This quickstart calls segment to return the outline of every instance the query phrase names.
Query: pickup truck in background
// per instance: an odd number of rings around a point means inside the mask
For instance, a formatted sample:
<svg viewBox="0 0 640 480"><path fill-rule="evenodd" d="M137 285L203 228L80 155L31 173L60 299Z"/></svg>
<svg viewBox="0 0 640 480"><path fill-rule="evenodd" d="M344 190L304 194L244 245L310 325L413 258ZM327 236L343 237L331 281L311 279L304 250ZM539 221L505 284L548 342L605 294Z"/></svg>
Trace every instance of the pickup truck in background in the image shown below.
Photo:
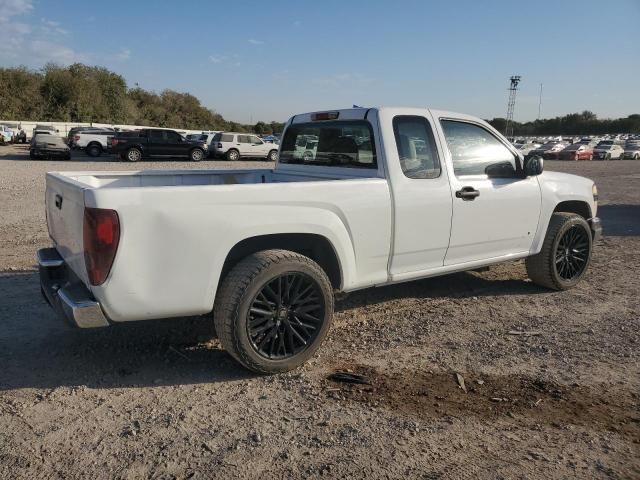
<svg viewBox="0 0 640 480"><path fill-rule="evenodd" d="M147 157L187 157L193 161L200 161L208 155L208 146L206 142L200 139L194 140L188 140L173 130L163 129L142 129L137 131L117 132L111 140L112 153L117 154L124 160L135 162Z"/></svg>
<svg viewBox="0 0 640 480"><path fill-rule="evenodd" d="M117 172L53 172L47 174L46 203L48 229L55 246L38 251L42 291L50 305L68 322L79 327L95 327L142 320L212 313L218 335L227 351L248 369L265 374L294 369L313 355L324 339L333 319L334 294L486 267L501 262L525 259L528 276L541 287L558 290L570 289L584 277L601 228L597 213L597 189L592 180L562 173L544 172L541 157L523 158L509 142L486 122L472 116L422 108L358 108L295 115L286 124L275 169ZM124 154L138 148L140 136L118 146ZM313 155L300 155L298 146L314 139Z"/></svg>
<svg viewBox="0 0 640 480"><path fill-rule="evenodd" d="M91 129L75 131L71 136L69 146L73 149L77 149L85 151L90 157L99 157L104 153L108 153L111 147L111 138L117 133L112 129L107 128L103 129L95 129Z"/></svg>

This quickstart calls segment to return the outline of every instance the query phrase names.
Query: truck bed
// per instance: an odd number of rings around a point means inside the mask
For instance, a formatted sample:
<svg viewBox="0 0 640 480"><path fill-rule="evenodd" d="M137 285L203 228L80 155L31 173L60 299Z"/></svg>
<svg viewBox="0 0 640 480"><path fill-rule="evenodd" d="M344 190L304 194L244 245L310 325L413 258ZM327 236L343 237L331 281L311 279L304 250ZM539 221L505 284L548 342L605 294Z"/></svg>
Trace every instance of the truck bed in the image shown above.
<svg viewBox="0 0 640 480"><path fill-rule="evenodd" d="M318 175L314 176L279 172L272 169L257 169L255 170L179 170L161 171L155 170L123 172L56 172L47 174L66 180L70 180L78 186L86 188L125 188L144 187L220 185L249 184L315 181L328 180L339 180L345 176ZM375 176L375 170L371 176Z"/></svg>
<svg viewBox="0 0 640 480"><path fill-rule="evenodd" d="M273 224L283 235L290 232L323 236L343 249L338 253L348 259L344 288L357 288L355 280L369 284L385 278L390 241L391 205L388 183L377 171L360 170L351 175L325 167L316 172L307 167L305 172L264 169L248 170L183 170L123 172L51 172L47 174L46 203L48 228L56 250L66 265L100 303L108 319L115 322L207 313L211 309L221 270L227 254L237 244L244 239L271 233ZM120 221L120 240L111 273L104 284L91 287L85 263L83 240L83 227L86 207L115 210ZM365 212L377 211L375 223ZM353 247L358 247L358 258L354 256Z"/></svg>

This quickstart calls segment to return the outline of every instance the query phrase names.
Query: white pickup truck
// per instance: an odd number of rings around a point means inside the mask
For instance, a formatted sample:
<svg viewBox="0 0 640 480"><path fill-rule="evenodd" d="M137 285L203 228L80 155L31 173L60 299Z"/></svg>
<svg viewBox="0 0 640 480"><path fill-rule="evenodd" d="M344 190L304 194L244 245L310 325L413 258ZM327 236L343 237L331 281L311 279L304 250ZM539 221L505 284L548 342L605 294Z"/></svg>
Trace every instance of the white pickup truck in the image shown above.
<svg viewBox="0 0 640 480"><path fill-rule="evenodd" d="M76 131L70 140L70 147L74 149L84 150L90 157L97 157L109 151L111 139L117 133L111 129L106 128L104 129L92 129Z"/></svg>
<svg viewBox="0 0 640 480"><path fill-rule="evenodd" d="M287 123L275 169L230 170L48 173L46 195L47 225L55 247L38 251L42 290L49 304L70 323L80 327L97 327L133 321L211 313L223 346L248 369L264 373L287 371L301 364L317 350L331 325L335 291L345 292L468 270L524 258L530 279L543 287L561 290L574 286L586 272L595 239L602 233L597 211L597 190L591 179L544 171L541 157L523 158L509 142L484 121L468 115L418 108L358 108L296 115ZM318 138L314 155L303 157L295 153L300 136Z"/></svg>

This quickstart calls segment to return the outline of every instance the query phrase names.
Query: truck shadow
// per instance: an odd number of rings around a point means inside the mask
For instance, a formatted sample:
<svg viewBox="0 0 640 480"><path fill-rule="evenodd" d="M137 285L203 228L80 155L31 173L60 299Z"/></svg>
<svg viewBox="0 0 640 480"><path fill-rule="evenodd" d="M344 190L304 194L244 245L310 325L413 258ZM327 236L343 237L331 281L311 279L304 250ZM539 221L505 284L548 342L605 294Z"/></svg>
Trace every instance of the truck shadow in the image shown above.
<svg viewBox="0 0 640 480"><path fill-rule="evenodd" d="M135 323L108 328L83 330L67 327L52 311L41 296L38 274L34 272L0 274L0 391L22 388L52 388L84 385L90 388L122 388L223 382L249 378L252 374L238 365L217 343L212 322L209 318L197 317Z"/></svg>
<svg viewBox="0 0 640 480"><path fill-rule="evenodd" d="M86 386L90 388L123 388L224 382L250 378L256 376L237 364L219 345L210 316L171 319L119 325L108 328L83 330L67 327L52 311L41 296L37 272L0 273L0 391L22 388L56 388L62 386ZM443 277L356 292L336 303L338 311L397 298L455 297L535 293L544 291L521 280L488 280L471 273L462 273Z"/></svg>
<svg viewBox="0 0 640 480"><path fill-rule="evenodd" d="M462 272L377 288L373 288L357 291L349 294L336 303L336 311L342 311L401 298L416 298L420 299L437 298L464 298L490 296L527 295L549 293L549 291L523 279L490 279L473 272Z"/></svg>
<svg viewBox="0 0 640 480"><path fill-rule="evenodd" d="M602 205L598 207L598 214L602 220L604 234L610 236L640 236L640 205L632 204L609 204L607 205Z"/></svg>

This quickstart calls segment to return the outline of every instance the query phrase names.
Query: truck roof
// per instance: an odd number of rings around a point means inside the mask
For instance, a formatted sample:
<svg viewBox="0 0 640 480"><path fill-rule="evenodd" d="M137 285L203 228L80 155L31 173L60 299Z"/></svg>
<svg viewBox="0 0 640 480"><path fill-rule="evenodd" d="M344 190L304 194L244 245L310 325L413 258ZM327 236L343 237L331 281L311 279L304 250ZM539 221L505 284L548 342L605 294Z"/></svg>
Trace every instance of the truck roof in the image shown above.
<svg viewBox="0 0 640 480"><path fill-rule="evenodd" d="M470 115L443 110L436 110L425 107L400 107L384 106L380 107L361 107L342 109L330 109L299 114L292 116L289 123L305 123L313 121L314 116L321 114L330 114L337 113L337 119L344 120L358 120L365 119L370 111L375 111L380 114L385 113L411 115L411 114L422 115L426 109L436 118L451 118L464 119L476 122L479 120L485 123L487 123L477 117Z"/></svg>

